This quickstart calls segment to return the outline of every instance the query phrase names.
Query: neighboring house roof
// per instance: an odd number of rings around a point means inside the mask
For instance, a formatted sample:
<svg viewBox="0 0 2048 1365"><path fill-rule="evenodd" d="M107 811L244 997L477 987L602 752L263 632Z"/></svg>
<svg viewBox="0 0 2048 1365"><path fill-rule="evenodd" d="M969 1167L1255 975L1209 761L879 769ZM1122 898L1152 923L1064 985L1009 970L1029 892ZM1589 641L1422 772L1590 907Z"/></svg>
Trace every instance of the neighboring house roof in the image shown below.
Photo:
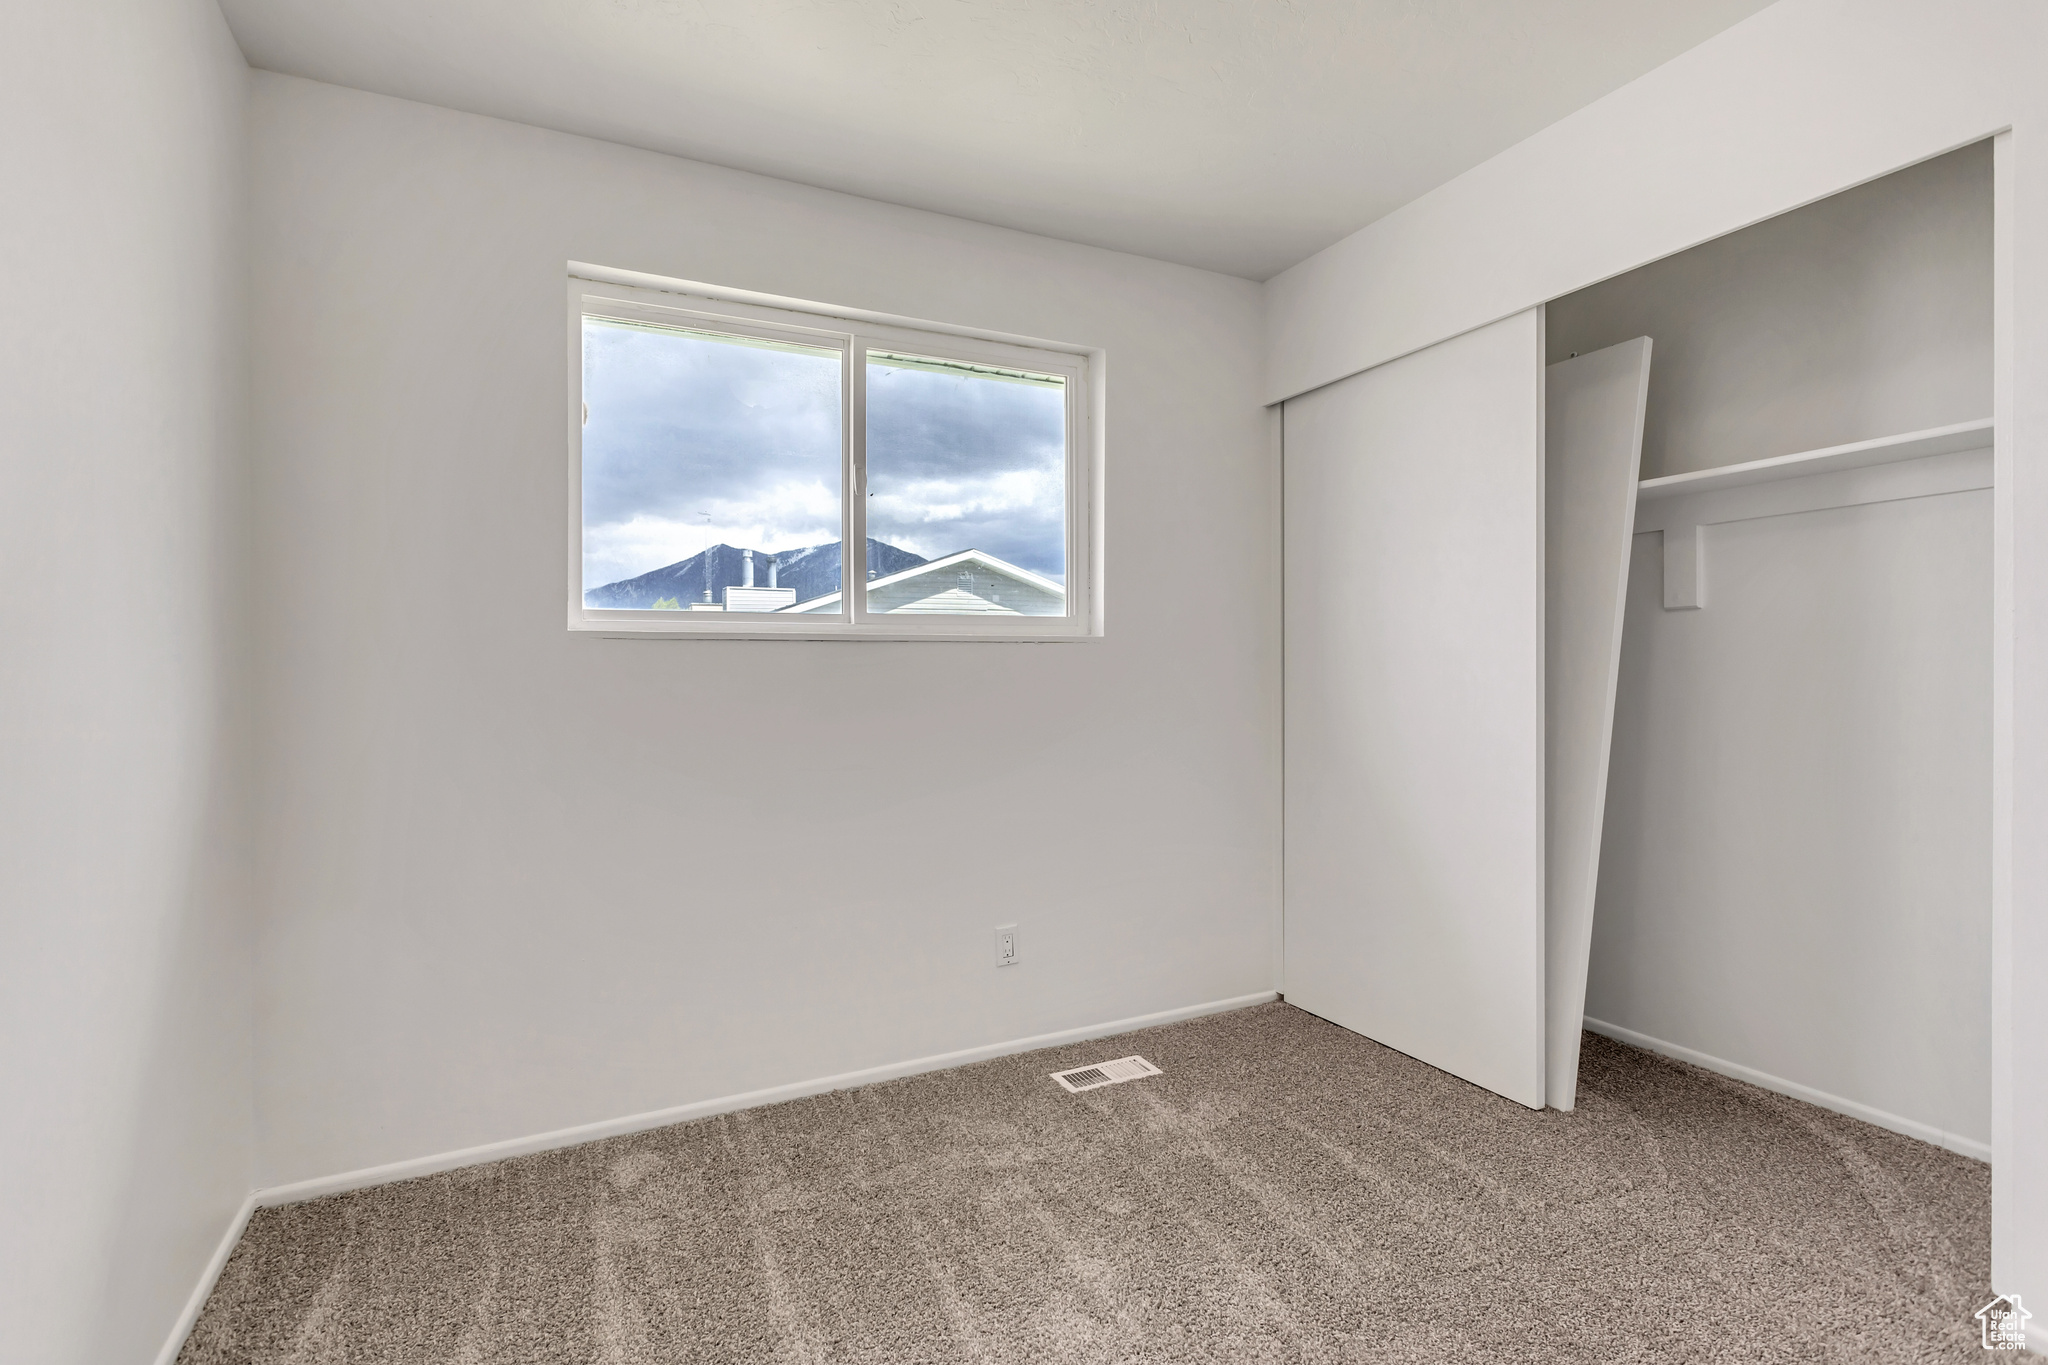
<svg viewBox="0 0 2048 1365"><path fill-rule="evenodd" d="M1065 613L1066 595L1061 584L979 550L969 549L868 581L866 587L871 609L881 612L908 614L1060 615ZM840 609L841 593L835 591L782 609L786 613L837 613Z"/></svg>

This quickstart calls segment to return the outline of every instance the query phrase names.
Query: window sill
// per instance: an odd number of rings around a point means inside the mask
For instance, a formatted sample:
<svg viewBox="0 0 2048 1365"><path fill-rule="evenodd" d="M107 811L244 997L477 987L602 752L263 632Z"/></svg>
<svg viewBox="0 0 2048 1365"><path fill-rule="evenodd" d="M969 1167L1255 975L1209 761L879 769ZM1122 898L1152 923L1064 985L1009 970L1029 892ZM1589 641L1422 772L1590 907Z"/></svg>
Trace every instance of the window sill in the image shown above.
<svg viewBox="0 0 2048 1365"><path fill-rule="evenodd" d="M613 620L571 623L570 633L619 640L771 641L912 643L927 642L1012 644L1074 643L1101 640L1102 634L1081 622L1055 629L1040 628L996 631L978 623L974 629L950 630L941 625L913 630L880 626L750 626L722 623L692 628L681 625L625 625Z"/></svg>

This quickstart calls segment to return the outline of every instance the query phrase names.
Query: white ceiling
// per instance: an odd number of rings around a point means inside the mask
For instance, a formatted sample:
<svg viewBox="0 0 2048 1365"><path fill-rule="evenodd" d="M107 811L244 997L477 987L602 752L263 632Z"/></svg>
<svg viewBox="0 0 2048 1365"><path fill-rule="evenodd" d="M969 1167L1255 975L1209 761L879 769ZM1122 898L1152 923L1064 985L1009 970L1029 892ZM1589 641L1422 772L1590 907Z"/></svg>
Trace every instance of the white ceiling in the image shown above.
<svg viewBox="0 0 2048 1365"><path fill-rule="evenodd" d="M1764 7L1765 0L221 0L248 60L259 67L582 134L949 214L1264 279Z"/></svg>

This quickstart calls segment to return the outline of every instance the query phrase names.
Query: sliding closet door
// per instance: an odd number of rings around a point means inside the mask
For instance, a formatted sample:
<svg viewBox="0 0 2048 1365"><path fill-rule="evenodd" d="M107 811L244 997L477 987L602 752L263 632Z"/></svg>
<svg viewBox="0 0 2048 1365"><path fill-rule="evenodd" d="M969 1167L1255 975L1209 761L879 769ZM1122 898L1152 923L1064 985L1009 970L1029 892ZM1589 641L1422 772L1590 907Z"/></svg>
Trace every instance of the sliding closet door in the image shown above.
<svg viewBox="0 0 2048 1365"><path fill-rule="evenodd" d="M1544 1104L1544 513L1542 313L1535 309L1286 402L1284 416L1285 538L1285 996L1293 1004L1533 1108Z"/></svg>
<svg viewBox="0 0 2048 1365"><path fill-rule="evenodd" d="M1547 372L1546 422L1547 512L1547 957L1547 1101L1553 1108L1574 1108L1616 691L1651 356L1651 339L1639 338L1552 365Z"/></svg>

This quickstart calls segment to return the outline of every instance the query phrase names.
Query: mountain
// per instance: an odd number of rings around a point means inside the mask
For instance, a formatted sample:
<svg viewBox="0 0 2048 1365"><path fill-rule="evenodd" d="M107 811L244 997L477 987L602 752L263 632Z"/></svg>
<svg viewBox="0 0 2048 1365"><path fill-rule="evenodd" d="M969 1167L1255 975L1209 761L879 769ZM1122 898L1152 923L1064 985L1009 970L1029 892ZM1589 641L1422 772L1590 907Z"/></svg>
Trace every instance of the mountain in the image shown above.
<svg viewBox="0 0 2048 1365"><path fill-rule="evenodd" d="M638 576L585 590L585 606L603 609L652 609L658 600L675 599L681 607L704 602L707 577L712 591L711 602L723 603L723 588L743 585L743 550L720 543L681 561ZM841 587L839 541L776 554L778 585L795 589L798 603L836 591ZM927 562L923 557L871 538L867 539L869 576L884 576ZM768 586L768 553L756 550L754 554L755 586Z"/></svg>

